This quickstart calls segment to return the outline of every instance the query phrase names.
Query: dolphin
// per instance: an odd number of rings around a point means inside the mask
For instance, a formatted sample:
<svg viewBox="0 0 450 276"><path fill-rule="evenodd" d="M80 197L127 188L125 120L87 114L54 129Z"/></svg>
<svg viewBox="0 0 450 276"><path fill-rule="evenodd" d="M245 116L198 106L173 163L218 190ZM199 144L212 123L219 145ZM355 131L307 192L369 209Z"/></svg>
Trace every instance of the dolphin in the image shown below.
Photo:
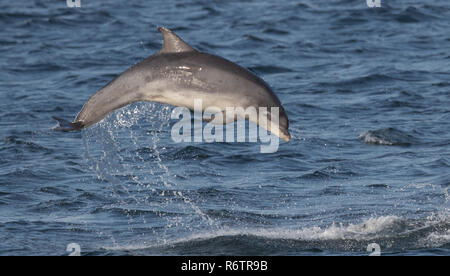
<svg viewBox="0 0 450 276"><path fill-rule="evenodd" d="M226 117L226 107L246 108L251 107L267 107L269 116L271 107L279 107L279 119L275 129L270 129L270 119L266 119L269 127L263 126L269 131L288 142L291 137L288 130L289 122L287 115L278 98L267 83L248 70L228 60L218 56L201 52L193 48L172 31L167 28L159 27L158 31L163 35L163 46L160 51L133 66L118 76L94 94L85 104L74 120L71 122L55 117L59 125L53 129L61 131L79 130L90 126L102 120L112 112L131 103L141 101L157 102L177 106L182 106L194 110L194 99L202 99L204 110L209 106L219 107L225 117L224 124L239 119ZM248 119L261 126L257 119L243 118Z"/></svg>

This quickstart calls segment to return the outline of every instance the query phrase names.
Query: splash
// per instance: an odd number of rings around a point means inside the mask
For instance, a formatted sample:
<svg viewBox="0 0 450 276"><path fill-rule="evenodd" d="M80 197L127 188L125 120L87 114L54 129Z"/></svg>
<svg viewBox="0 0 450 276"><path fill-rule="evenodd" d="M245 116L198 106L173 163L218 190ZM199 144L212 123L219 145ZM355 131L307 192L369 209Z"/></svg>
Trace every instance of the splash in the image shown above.
<svg viewBox="0 0 450 276"><path fill-rule="evenodd" d="M158 242L165 241L174 233L182 231L192 231L197 227L214 225L214 221L199 208L177 183L177 175L172 175L170 168L164 163L164 157L168 150L175 146L170 141L170 121L171 107L154 103L137 103L116 111L101 122L83 131L83 140L85 148L85 156L90 168L95 174L98 180L105 181L109 184L110 194L114 199L114 203L106 208L120 210L128 217L128 230L131 234L137 229L147 228L156 238ZM161 225L161 229L157 231L152 227L156 224ZM113 243L117 244L116 239L112 236ZM191 221L196 221L195 225Z"/></svg>
<svg viewBox="0 0 450 276"><path fill-rule="evenodd" d="M168 251L177 254L177 248L185 254L191 252L204 252L204 254L217 254L217 252L227 252L227 254L277 254L275 250L279 250L280 254L286 254L286 252L293 252L297 254L302 251L311 252L311 250L325 250L329 252L359 252L358 254L368 255L366 249L369 244L375 243L380 245L382 254L391 254L405 249L414 250L419 250L423 248L435 248L447 246L450 241L449 225L450 221L447 213L435 216L417 220L403 218L398 216L384 216L368 218L359 223L350 224L334 223L328 226L318 227L320 226L306 227L295 229L295 227L253 228L240 227L230 228L224 227L216 231L202 232L196 233L161 244L138 243L103 248L112 251L132 251L138 254L160 253ZM236 250L236 248L246 248L246 252Z"/></svg>

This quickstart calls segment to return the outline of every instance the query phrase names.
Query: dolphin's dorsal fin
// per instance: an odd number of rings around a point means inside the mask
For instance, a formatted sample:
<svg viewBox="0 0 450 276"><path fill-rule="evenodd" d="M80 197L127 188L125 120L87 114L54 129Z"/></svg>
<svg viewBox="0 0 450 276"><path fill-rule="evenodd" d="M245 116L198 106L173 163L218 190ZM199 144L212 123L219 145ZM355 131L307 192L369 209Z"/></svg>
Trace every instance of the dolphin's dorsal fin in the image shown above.
<svg viewBox="0 0 450 276"><path fill-rule="evenodd" d="M159 53L177 53L184 52L197 51L185 42L177 35L174 32L167 28L163 27L159 27L158 30L163 36L163 46Z"/></svg>

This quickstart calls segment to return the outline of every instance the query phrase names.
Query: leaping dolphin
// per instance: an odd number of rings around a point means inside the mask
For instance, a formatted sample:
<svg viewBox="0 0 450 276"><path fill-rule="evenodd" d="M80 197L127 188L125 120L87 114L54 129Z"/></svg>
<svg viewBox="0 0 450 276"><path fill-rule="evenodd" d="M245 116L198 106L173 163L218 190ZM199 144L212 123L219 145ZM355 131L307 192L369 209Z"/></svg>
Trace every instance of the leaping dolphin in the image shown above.
<svg viewBox="0 0 450 276"><path fill-rule="evenodd" d="M147 58L125 71L94 94L85 104L73 122L54 117L59 123L55 130L66 131L79 130L90 126L100 121L113 111L134 102L143 101L157 102L177 106L183 106L194 110L194 99L201 99L203 103L203 110L209 106L218 106L224 114L227 107L240 107L245 109L249 107L265 107L269 110L273 107L279 107L279 120L277 129L273 130L267 129L284 140L289 141L291 137L288 130L289 124L287 115L278 98L267 83L248 70L236 64L221 57L198 51L189 45L173 32L166 28L160 26L157 30L163 34L163 47L159 52ZM226 124L238 118L226 118ZM260 124L256 119L255 123Z"/></svg>

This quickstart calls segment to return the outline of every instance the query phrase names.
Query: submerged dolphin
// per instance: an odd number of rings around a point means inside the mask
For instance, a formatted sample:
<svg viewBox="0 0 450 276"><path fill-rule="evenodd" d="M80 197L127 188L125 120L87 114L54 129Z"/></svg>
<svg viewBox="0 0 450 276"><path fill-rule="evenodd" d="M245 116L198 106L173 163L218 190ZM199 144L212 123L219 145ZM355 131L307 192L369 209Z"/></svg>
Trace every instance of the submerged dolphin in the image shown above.
<svg viewBox="0 0 450 276"><path fill-rule="evenodd" d="M241 107L245 109L249 107L267 107L270 115L270 107L279 107L279 121L277 129L265 128L284 140L289 141L291 137L288 130L289 122L286 113L279 100L267 83L257 76L240 66L223 58L195 50L169 29L161 27L157 30L163 34L163 46L161 50L125 71L92 96L84 105L82 109L72 123L59 118L55 118L60 124L55 130L65 131L78 130L92 125L100 121L113 111L134 102L143 101L157 102L194 109L194 99L201 99L203 103L203 110L209 106L218 106L225 116L224 123L230 123L238 118L227 118L225 113L226 107ZM258 119L255 123L259 124Z"/></svg>

